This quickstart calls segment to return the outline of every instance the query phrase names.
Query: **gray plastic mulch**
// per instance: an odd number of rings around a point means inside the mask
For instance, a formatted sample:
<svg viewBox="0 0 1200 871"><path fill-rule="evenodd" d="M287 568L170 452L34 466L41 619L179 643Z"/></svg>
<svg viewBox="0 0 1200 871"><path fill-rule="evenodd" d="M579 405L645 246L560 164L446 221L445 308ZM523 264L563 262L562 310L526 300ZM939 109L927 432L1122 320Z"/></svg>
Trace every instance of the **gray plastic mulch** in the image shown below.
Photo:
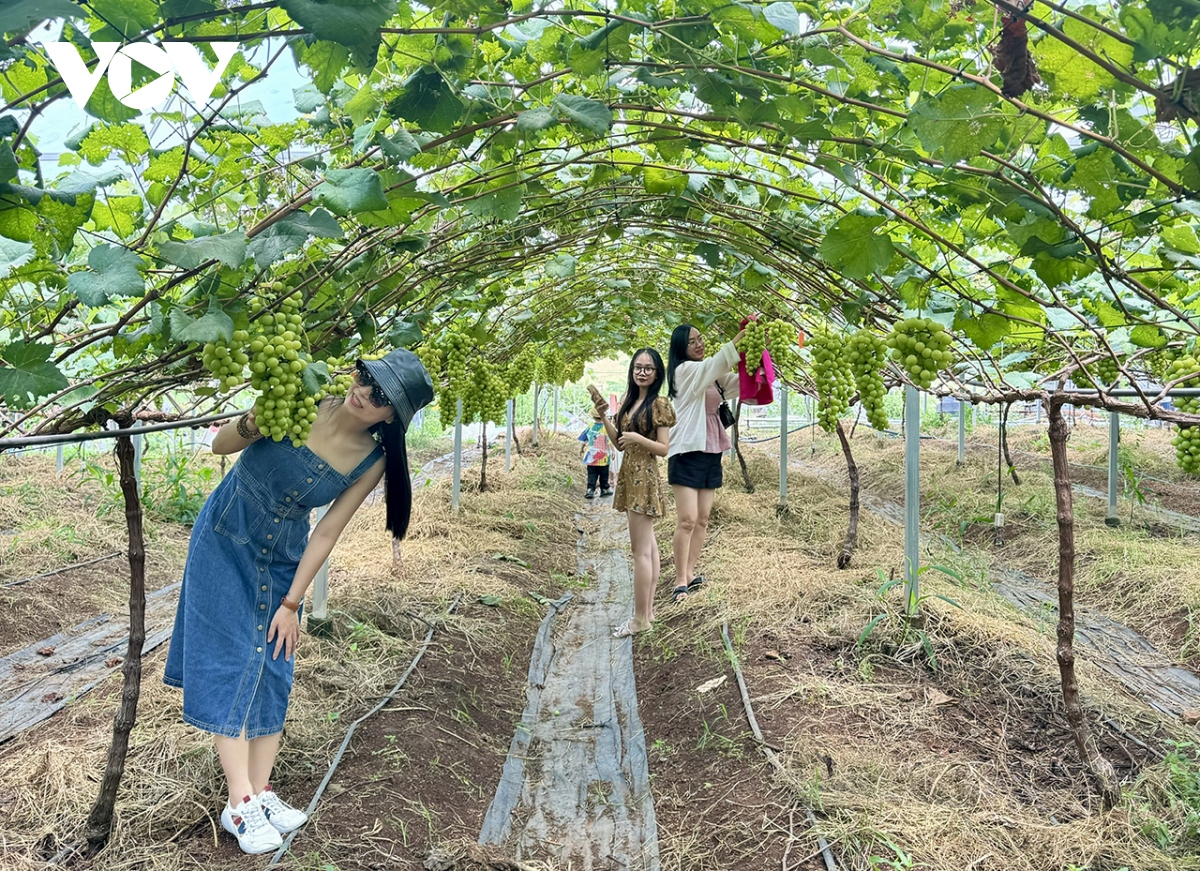
<svg viewBox="0 0 1200 871"><path fill-rule="evenodd" d="M0 659L0 743L43 721L120 669L128 644L129 614L116 615L102 614ZM170 637L180 583L177 582L146 596L146 638L143 650L143 657Z"/></svg>
<svg viewBox="0 0 1200 871"><path fill-rule="evenodd" d="M659 871L656 817L651 791L644 733L638 713L631 639L612 639L612 629L632 614L632 581L628 561L629 544L624 518L600 502L578 518L582 534L579 552L580 571L594 575L595 583L584 592L566 595L552 605L538 632L531 660L527 690L527 706L516 729L497 792L485 816L479 843L499 846L515 859L548 859L569 868Z"/></svg>

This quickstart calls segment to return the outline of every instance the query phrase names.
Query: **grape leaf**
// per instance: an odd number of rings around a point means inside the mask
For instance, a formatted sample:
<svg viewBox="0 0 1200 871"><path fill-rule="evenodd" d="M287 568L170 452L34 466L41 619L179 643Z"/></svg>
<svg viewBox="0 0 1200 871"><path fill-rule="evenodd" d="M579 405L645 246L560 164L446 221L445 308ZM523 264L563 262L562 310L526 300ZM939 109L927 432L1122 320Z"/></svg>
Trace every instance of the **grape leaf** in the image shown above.
<svg viewBox="0 0 1200 871"><path fill-rule="evenodd" d="M890 262L896 249L891 238L887 233L878 234L875 230L887 220L881 216L872 216L850 213L839 219L827 233L819 249L821 259L838 269L848 278L860 279L885 268Z"/></svg>
<svg viewBox="0 0 1200 871"><path fill-rule="evenodd" d="M247 247L245 232L239 229L218 235L212 235L183 242L162 242L159 246L159 257L186 270L192 270L211 260L215 260L233 268L239 267L245 259Z"/></svg>
<svg viewBox="0 0 1200 871"><path fill-rule="evenodd" d="M390 163L398 163L408 159L421 152L421 146L408 130L401 128L392 137L380 136L378 140L381 150Z"/></svg>
<svg viewBox="0 0 1200 871"><path fill-rule="evenodd" d="M801 33L800 16L794 4L790 2L775 2L770 4L763 9L764 18L771 24L783 32L795 36Z"/></svg>
<svg viewBox="0 0 1200 871"><path fill-rule="evenodd" d="M1168 341L1167 337L1160 328L1152 325L1143 324L1134 327L1130 330L1129 339L1132 344L1139 347L1154 348L1164 347Z"/></svg>
<svg viewBox="0 0 1200 871"><path fill-rule="evenodd" d="M556 125L558 120L548 107L538 107L518 113L516 128L522 132L536 132Z"/></svg>
<svg viewBox="0 0 1200 871"><path fill-rule="evenodd" d="M952 163L975 155L994 144L1007 123L997 106L995 96L983 87L972 84L948 88L939 96L925 96L913 106L908 120L925 149L932 155Z"/></svg>
<svg viewBox="0 0 1200 871"><path fill-rule="evenodd" d="M18 165L14 154L10 145L6 142L0 144L0 182L6 182L17 177Z"/></svg>
<svg viewBox="0 0 1200 871"><path fill-rule="evenodd" d="M562 279L574 276L576 272L576 258L567 252L560 252L546 262L545 271L548 276Z"/></svg>
<svg viewBox="0 0 1200 871"><path fill-rule="evenodd" d="M0 401L12 408L19 409L28 409L38 400L68 387L69 383L63 373L47 359L55 346L51 343L27 343L23 340L16 340L0 349L0 359L5 365L0 365Z"/></svg>
<svg viewBox="0 0 1200 871"><path fill-rule="evenodd" d="M586 97L562 94L555 98L552 106L557 112L590 132L600 135L607 133L613 122L612 110L603 103Z"/></svg>
<svg viewBox="0 0 1200 871"><path fill-rule="evenodd" d="M394 0L320 0L281 0L280 4L292 19L311 32L319 40L328 40L351 48L360 67L374 63L376 50L380 42L379 30L398 9Z"/></svg>
<svg viewBox="0 0 1200 871"><path fill-rule="evenodd" d="M180 308L172 309L170 315L171 334L174 340L187 343L193 342L201 344L218 340L233 341L234 324L232 318L223 311L213 298L206 314L196 319L191 318Z"/></svg>
<svg viewBox="0 0 1200 871"><path fill-rule="evenodd" d="M344 215L353 213L384 210L388 208L388 200L379 174L371 169L358 167L349 169L332 169L327 171L325 180L313 190L313 199L329 207L335 214Z"/></svg>
<svg viewBox="0 0 1200 871"><path fill-rule="evenodd" d="M293 212L283 219L267 227L248 244L247 253L260 266L268 266L301 247L310 236L321 238L343 238L344 231L329 212L319 208L310 214L302 211Z"/></svg>
<svg viewBox="0 0 1200 871"><path fill-rule="evenodd" d="M88 269L72 273L68 278L67 287L85 306L94 307L106 305L111 297L141 297L145 290L145 282L140 270L145 267L142 260L134 251L111 244L100 244L90 250L88 258Z"/></svg>

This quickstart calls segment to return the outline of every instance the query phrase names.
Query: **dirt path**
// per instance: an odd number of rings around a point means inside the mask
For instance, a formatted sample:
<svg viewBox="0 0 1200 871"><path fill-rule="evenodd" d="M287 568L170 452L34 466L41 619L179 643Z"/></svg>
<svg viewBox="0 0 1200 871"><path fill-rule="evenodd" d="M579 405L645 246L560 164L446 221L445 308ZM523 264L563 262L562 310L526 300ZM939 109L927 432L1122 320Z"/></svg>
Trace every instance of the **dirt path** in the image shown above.
<svg viewBox="0 0 1200 871"><path fill-rule="evenodd" d="M555 603L542 625L531 659L526 706L512 742L502 779L484 821L479 842L502 846L518 858L548 858L569 868L656 871L660 868L655 812L650 786L645 739L637 705L631 639L613 640L610 629L630 616L633 585L625 548L625 520L602 502L581 516L580 571L595 575L595 585L573 596L569 594Z"/></svg>
<svg viewBox="0 0 1200 871"><path fill-rule="evenodd" d="M1200 709L1200 681L1194 673L1175 665L1144 637L1129 627L1095 611L1076 605L1076 635L1079 652L1085 652L1093 663L1119 681L1130 694L1159 711L1174 717L1182 717L1183 713ZM1051 586L1025 573L993 562L991 569L993 588L1023 611L1041 620L1057 619L1057 593ZM862 504L887 522L902 526L904 521L903 504L873 495L861 494ZM792 467L834 486L846 487L845 481L838 475L814 466L794 461ZM946 536L939 535L940 540L956 550L958 546Z"/></svg>

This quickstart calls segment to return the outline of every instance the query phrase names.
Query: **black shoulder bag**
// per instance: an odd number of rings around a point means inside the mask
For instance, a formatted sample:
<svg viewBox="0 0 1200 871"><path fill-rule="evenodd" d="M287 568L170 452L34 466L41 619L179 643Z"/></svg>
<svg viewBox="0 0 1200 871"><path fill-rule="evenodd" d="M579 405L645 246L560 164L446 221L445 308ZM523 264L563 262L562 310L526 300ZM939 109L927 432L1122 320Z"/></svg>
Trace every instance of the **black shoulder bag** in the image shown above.
<svg viewBox="0 0 1200 871"><path fill-rule="evenodd" d="M719 382L714 382L721 396L722 401L718 409L717 414L723 428L727 429L734 425L735 421L735 417L728 403L725 399L725 394Z"/></svg>

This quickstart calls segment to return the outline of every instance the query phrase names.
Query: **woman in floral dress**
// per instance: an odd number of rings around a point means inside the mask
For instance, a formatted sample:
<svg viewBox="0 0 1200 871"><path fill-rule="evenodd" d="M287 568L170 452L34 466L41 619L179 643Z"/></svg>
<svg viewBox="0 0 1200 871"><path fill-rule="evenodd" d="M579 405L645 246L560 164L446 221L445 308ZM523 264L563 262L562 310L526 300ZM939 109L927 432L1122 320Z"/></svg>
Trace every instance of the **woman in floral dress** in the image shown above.
<svg viewBox="0 0 1200 871"><path fill-rule="evenodd" d="M659 579L660 559L653 522L666 514L666 504L658 468L658 458L667 456L670 429L675 423L675 414L670 402L658 394L665 379L665 368L659 352L644 347L634 354L629 368L627 391L614 422L606 414L604 399L594 387L589 387L594 403L602 415L610 440L625 453L617 477L613 508L627 514L634 566L634 616L614 630L614 637L623 638L651 629L653 617L653 596Z"/></svg>

